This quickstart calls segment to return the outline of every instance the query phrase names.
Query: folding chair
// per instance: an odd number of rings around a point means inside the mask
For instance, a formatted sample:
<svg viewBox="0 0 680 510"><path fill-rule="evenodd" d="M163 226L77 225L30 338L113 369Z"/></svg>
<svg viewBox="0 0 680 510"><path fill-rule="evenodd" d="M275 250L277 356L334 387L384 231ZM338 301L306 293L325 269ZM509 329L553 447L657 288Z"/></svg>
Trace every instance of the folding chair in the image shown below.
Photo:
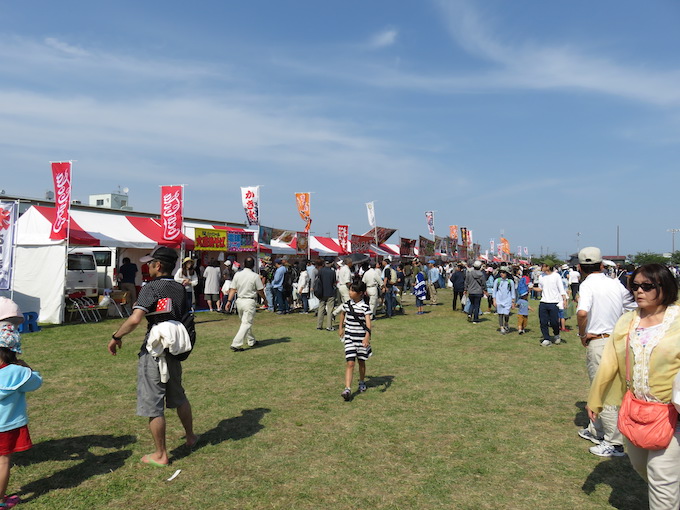
<svg viewBox="0 0 680 510"><path fill-rule="evenodd" d="M84 296L84 293L80 292L67 295L66 310L69 314L69 322L73 319L73 315L76 313L80 316L81 322L85 323L89 322L89 315L86 309L80 300L80 298Z"/></svg>
<svg viewBox="0 0 680 510"><path fill-rule="evenodd" d="M110 295L114 307L120 318L124 318L129 316L129 313L126 307L128 303L129 298L129 294L127 291L117 290L113 290Z"/></svg>

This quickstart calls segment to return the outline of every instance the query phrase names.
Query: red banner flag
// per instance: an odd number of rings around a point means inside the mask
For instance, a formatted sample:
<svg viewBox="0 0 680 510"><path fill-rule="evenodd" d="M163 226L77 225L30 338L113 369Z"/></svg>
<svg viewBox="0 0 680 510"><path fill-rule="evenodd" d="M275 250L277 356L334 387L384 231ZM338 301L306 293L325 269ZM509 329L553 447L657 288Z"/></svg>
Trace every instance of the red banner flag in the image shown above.
<svg viewBox="0 0 680 510"><path fill-rule="evenodd" d="M180 184L179 186L161 186L161 221L163 228L163 239L167 241L174 241L180 238L182 230L183 214L183 188Z"/></svg>
<svg viewBox="0 0 680 510"><path fill-rule="evenodd" d="M63 240L67 238L70 215L71 191L71 162L54 162L51 164L52 170L55 194L55 204L56 214L50 234L50 239L57 240Z"/></svg>
<svg viewBox="0 0 680 510"><path fill-rule="evenodd" d="M351 249L349 241L348 225L338 225L338 242L341 247L345 252L349 253Z"/></svg>

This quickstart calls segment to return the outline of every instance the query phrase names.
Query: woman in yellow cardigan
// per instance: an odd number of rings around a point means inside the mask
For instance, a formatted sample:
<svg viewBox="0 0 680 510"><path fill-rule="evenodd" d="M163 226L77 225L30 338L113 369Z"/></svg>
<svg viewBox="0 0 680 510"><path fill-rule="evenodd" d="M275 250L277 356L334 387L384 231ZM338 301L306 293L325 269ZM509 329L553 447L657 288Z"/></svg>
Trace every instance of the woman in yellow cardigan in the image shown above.
<svg viewBox="0 0 680 510"><path fill-rule="evenodd" d="M624 314L619 320L604 350L599 368L590 388L587 407L590 418L594 419L604 406L620 406L626 387L626 340L630 334L629 353L631 389L637 399L665 403L671 403L673 381L680 368L680 307L675 303L678 296L678 286L671 272L665 266L658 264L650 264L639 267L632 273L630 286L638 306L637 310ZM631 463L640 476L648 482L650 510L672 509L677 510L680 506L680 427L665 450L648 450L637 447L625 440L626 446Z"/></svg>

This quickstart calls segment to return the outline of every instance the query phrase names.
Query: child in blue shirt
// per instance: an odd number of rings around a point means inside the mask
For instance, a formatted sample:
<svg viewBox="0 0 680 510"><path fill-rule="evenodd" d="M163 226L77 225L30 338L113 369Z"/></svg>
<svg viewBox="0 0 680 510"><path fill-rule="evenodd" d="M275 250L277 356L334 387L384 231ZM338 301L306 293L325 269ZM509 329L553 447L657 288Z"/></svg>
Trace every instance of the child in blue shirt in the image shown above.
<svg viewBox="0 0 680 510"><path fill-rule="evenodd" d="M525 332L525 328L527 324L528 320L529 311L534 311L529 305L528 298L528 292L519 297L516 303L516 307L518 311L517 318L518 316L518 334L523 335Z"/></svg>
<svg viewBox="0 0 680 510"><path fill-rule="evenodd" d="M14 302L6 298L0 298L0 509L11 508L20 502L19 496L5 496L10 476L11 455L15 452L25 451L33 447L27 426L28 422L25 393L39 388L43 382L39 373L32 370L23 360L17 359L17 353L22 353L20 335L17 330L17 326L23 322L23 316Z"/></svg>

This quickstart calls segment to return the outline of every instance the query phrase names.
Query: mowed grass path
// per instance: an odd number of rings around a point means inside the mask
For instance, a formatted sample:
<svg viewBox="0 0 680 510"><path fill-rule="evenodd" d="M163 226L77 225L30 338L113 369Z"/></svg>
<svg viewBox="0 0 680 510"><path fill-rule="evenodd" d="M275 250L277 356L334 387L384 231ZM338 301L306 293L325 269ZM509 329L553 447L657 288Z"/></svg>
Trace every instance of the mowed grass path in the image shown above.
<svg viewBox="0 0 680 510"><path fill-rule="evenodd" d="M120 319L97 324L45 327L41 333L24 335L25 360L44 375L44 387L29 396L30 427L35 449L15 456L9 490L23 495L22 508L93 509L105 508L362 509L451 508L462 509L646 509L646 488L625 458L601 459L588 453L589 443L577 437L576 430L587 422L583 408L588 388L583 349L575 333L565 333L566 345L540 348L536 312L531 313L528 334L517 336L515 315L511 317L512 334L499 335L495 315L485 315L482 325L469 324L462 313L451 311L451 291L440 291L440 306L427 306L427 314L416 317L411 295L407 299L406 315L375 322L373 340L374 355L368 363L368 391L345 403L342 399L344 358L337 332L316 331L312 315L279 316L259 311L254 330L262 346L242 353L232 353L228 347L239 323L238 316L198 313L198 345L184 367L185 386L193 406L196 431L202 439L193 453L182 448L182 429L173 411L168 414L168 443L174 457L170 468L156 468L140 464L140 456L153 450L145 419L135 416L136 356L144 334L141 328L125 339L120 355L112 358L105 348ZM178 468L182 471L175 480L166 481Z"/></svg>

